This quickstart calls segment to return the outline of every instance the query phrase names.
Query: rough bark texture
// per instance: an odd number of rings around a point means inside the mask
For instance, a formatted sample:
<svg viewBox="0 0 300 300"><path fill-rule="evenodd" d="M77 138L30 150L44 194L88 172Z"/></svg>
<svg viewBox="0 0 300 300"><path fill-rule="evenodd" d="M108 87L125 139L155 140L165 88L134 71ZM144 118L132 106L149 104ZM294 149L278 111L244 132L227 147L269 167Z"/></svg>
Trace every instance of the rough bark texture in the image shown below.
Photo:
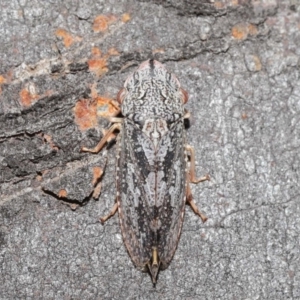
<svg viewBox="0 0 300 300"><path fill-rule="evenodd" d="M1 176L0 223L0 266L1 274L0 299L300 299L300 293L300 200L299 190L300 174L300 80L299 76L300 34L300 2L293 0L240 0L206 1L202 0L134 1L101 0L71 1L1 0L0 5L0 171ZM212 180L192 187L195 200L210 219L204 224L187 206L184 227L176 254L168 269L160 273L158 284L154 288L149 276L135 269L124 247L117 215L103 226L97 221L113 207L115 196L114 175L115 145L97 155L79 153L80 147L95 145L102 135L101 130L109 124L102 116L113 110L110 100L114 98L127 76L142 61L152 57L158 59L177 75L190 97L187 107L193 116L188 134L190 144L196 147L197 175L209 173ZM105 174L100 175L106 163Z"/></svg>

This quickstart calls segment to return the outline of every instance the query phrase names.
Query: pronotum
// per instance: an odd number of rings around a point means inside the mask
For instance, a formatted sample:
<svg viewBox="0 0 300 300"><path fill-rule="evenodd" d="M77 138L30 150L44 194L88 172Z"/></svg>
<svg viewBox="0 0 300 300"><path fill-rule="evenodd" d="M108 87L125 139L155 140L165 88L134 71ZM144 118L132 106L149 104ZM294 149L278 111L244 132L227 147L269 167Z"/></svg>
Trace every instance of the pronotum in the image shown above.
<svg viewBox="0 0 300 300"><path fill-rule="evenodd" d="M129 76L118 94L117 98L123 118L110 118L113 124L95 148L91 149L83 147L82 151L98 153L116 130L120 132L117 139L116 190L117 188L116 202L109 214L100 219L104 222L118 211L124 243L134 263L139 269L150 272L153 282L156 282L158 272L168 266L175 252L179 239L183 221L186 202L190 205L195 213L199 215L203 222L208 218L198 210L191 193L190 183L197 183L209 179L208 175L197 179L195 173L195 161L194 148L186 144L186 139L184 119L189 117L189 113L183 108L188 99L187 92L181 88L179 81L174 75L168 72L162 64L157 61L151 59L142 63L134 73Z"/></svg>

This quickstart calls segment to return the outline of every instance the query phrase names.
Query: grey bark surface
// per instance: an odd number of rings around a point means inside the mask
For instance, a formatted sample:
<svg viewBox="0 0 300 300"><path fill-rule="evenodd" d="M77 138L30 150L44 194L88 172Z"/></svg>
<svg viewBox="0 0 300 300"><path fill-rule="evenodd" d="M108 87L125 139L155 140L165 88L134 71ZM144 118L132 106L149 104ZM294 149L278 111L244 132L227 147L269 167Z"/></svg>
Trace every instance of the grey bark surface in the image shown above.
<svg viewBox="0 0 300 300"><path fill-rule="evenodd" d="M300 77L300 11L299 2L294 0L226 1L195 1L181 0L159 1L70 1L1 0L0 5L0 206L0 299L300 299L300 247L299 243L300 221ZM155 57L177 76L191 98L186 106L192 115L188 136L189 144L195 147L198 176L210 173L211 181L191 186L195 201L210 219L205 224L187 207L181 238L173 260L167 270L160 272L157 285L153 286L149 275L136 270L124 246L117 215L101 225L98 218L108 213L115 201L115 144L96 155L79 152L82 146L93 147L103 135L101 130L108 127L108 121L98 116L95 124L80 128L82 114L90 109L79 111L77 106L83 98L93 108L92 93L113 99L129 75L141 61ZM106 170L102 177L94 177L98 166ZM104 16L99 30L95 20L100 15ZM102 184L101 197L92 193ZM95 72L93 61L99 64Z"/></svg>

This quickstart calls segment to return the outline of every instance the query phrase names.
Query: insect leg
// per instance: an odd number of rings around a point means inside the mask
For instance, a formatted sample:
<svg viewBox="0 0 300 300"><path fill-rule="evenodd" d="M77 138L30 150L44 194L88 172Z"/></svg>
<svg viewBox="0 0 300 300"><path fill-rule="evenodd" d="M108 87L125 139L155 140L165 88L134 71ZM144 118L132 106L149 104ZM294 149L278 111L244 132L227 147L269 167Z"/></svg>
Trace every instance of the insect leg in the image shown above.
<svg viewBox="0 0 300 300"><path fill-rule="evenodd" d="M186 145L186 149L190 154L190 167L188 181L186 195L186 200L193 210L201 219L203 223L207 220L207 218L198 208L195 202L194 202L189 183L191 182L194 183L198 183L206 180L210 180L209 174L200 178L196 178L195 169L195 154L194 149L191 145Z"/></svg>
<svg viewBox="0 0 300 300"><path fill-rule="evenodd" d="M183 118L186 119L190 119L191 115L189 111L185 109L184 112L185 113Z"/></svg>
<svg viewBox="0 0 300 300"><path fill-rule="evenodd" d="M199 210L195 202L194 202L190 187L188 182L187 187L186 196L186 200L193 210L195 214L197 214L201 219L204 224L206 222L208 218Z"/></svg>
<svg viewBox="0 0 300 300"><path fill-rule="evenodd" d="M123 119L124 118L112 117L108 117L107 119L112 123L122 123Z"/></svg>
<svg viewBox="0 0 300 300"><path fill-rule="evenodd" d="M113 100L111 100L110 103L116 110L116 112L114 114L115 116L119 114L120 112L121 114L121 109L119 103Z"/></svg>
<svg viewBox="0 0 300 300"><path fill-rule="evenodd" d="M118 205L116 202L113 207L109 213L109 214L105 216L100 218L100 220L102 224L108 219L114 215L118 209Z"/></svg>
<svg viewBox="0 0 300 300"><path fill-rule="evenodd" d="M200 178L196 178L195 169L195 156L194 147L190 146L191 145L186 145L186 149L190 154L190 164L189 177L190 175L189 181L193 183L198 183L206 180L210 180L210 178L208 174Z"/></svg>
<svg viewBox="0 0 300 300"><path fill-rule="evenodd" d="M97 147L95 147L91 149L84 147L81 148L81 151L85 152L98 153L109 139L112 135L115 130L119 130L120 132L121 127L121 123L114 123L109 129L104 136L96 146Z"/></svg>

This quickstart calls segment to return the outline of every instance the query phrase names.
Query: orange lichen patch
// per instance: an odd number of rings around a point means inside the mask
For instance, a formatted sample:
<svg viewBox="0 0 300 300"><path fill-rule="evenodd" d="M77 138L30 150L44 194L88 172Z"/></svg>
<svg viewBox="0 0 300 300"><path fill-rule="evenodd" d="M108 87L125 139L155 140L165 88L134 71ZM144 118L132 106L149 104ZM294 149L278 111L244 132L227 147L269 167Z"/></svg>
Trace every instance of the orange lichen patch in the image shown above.
<svg viewBox="0 0 300 300"><path fill-rule="evenodd" d="M101 57L102 52L101 51L98 47L93 47L91 53L92 51L92 55L95 57Z"/></svg>
<svg viewBox="0 0 300 300"><path fill-rule="evenodd" d="M249 34L252 35L257 35L258 31L257 27L254 25L252 24L240 23L238 24L237 24L233 27L231 32L233 37L236 39L242 40L246 39Z"/></svg>
<svg viewBox="0 0 300 300"><path fill-rule="evenodd" d="M55 33L57 37L59 37L63 39L64 44L66 48L70 47L74 42L77 42L82 40L82 38L78 37L74 37L68 32L64 29L58 28Z"/></svg>
<svg viewBox="0 0 300 300"><path fill-rule="evenodd" d="M5 77L1 75L0 76L0 93L1 95L2 91L1 85L7 82Z"/></svg>
<svg viewBox="0 0 300 300"><path fill-rule="evenodd" d="M121 21L125 23L128 22L131 18L131 17L129 13L124 13L122 16L121 20L123 20Z"/></svg>
<svg viewBox="0 0 300 300"><path fill-rule="evenodd" d="M104 117L109 117L116 116L120 111L119 105L113 100L113 99L102 96L99 96L95 98L95 100L97 104L97 116Z"/></svg>
<svg viewBox="0 0 300 300"><path fill-rule="evenodd" d="M78 100L74 108L75 119L75 123L79 126L80 130L86 130L95 127L97 124L97 117L113 117L117 115L120 111L118 103L111 98L104 96L99 96L96 89L96 85L95 83L91 85L91 96L92 100L82 99Z"/></svg>
<svg viewBox="0 0 300 300"><path fill-rule="evenodd" d="M107 30L109 25L117 20L117 19L115 16L111 15L99 15L94 19L93 28L94 32L103 32Z"/></svg>
<svg viewBox="0 0 300 300"><path fill-rule="evenodd" d="M249 24L248 26L248 30L250 35L257 35L258 31L257 26L253 24Z"/></svg>
<svg viewBox="0 0 300 300"><path fill-rule="evenodd" d="M89 70L94 73L98 76L100 76L107 72L108 71L107 64L107 60L104 58L95 58L97 59L92 59L88 60L88 62Z"/></svg>
<svg viewBox="0 0 300 300"><path fill-rule="evenodd" d="M79 126L80 130L87 130L87 129L95 127L97 123L96 103L95 101L91 101L87 99L81 99L79 100L78 100L74 108L75 119L75 123Z"/></svg>
<svg viewBox="0 0 300 300"><path fill-rule="evenodd" d="M119 53L115 48L110 48L106 54L104 55L102 55L101 51L99 48L95 47L93 47L91 51L92 55L92 58L88 60L89 70L98 76L101 76L108 71L107 63L107 59L111 56L115 56L120 54Z"/></svg>
<svg viewBox="0 0 300 300"><path fill-rule="evenodd" d="M248 115L244 112L243 114L242 112L241 118L244 120L248 118Z"/></svg>
<svg viewBox="0 0 300 300"><path fill-rule="evenodd" d="M231 6L235 6L239 5L241 0L221 0L219 1L215 1L214 4L215 8L218 9L222 9L229 6L229 7Z"/></svg>
<svg viewBox="0 0 300 300"><path fill-rule="evenodd" d="M6 81L5 76L4 78L1 74L0 77L0 85L6 83Z"/></svg>
<svg viewBox="0 0 300 300"><path fill-rule="evenodd" d="M260 71L262 67L261 62L258 56L254 55L256 56L253 56L254 64L255 62L255 67L256 71Z"/></svg>
<svg viewBox="0 0 300 300"><path fill-rule="evenodd" d="M36 94L32 91L30 91L26 88L25 88L21 90L19 96L20 94L20 100L22 105L26 107L28 107L34 103L39 97L40 96Z"/></svg>
<svg viewBox="0 0 300 300"><path fill-rule="evenodd" d="M120 54L117 50L118 49L112 48L110 48L107 53L108 56L116 56Z"/></svg>
<svg viewBox="0 0 300 300"><path fill-rule="evenodd" d="M159 53L163 53L166 51L162 48L160 48L152 50L153 55L154 54Z"/></svg>
<svg viewBox="0 0 300 300"><path fill-rule="evenodd" d="M103 169L100 167L93 167L93 177L92 184L95 185L101 177L103 173Z"/></svg>
<svg viewBox="0 0 300 300"><path fill-rule="evenodd" d="M233 37L236 39L242 40L247 38L249 30L248 26L246 25L247 24L242 23L238 24L233 27L231 32Z"/></svg>
<svg viewBox="0 0 300 300"><path fill-rule="evenodd" d="M220 9L224 8L225 4L221 1L215 1L214 4L215 8Z"/></svg>
<svg viewBox="0 0 300 300"><path fill-rule="evenodd" d="M119 105L116 101L111 98L103 96L98 95L98 93L96 87L96 83L95 83L91 85L91 96L93 100L96 104L97 116L106 117L116 116L120 111L120 109Z"/></svg>
<svg viewBox="0 0 300 300"><path fill-rule="evenodd" d="M68 194L66 190L65 189L61 189L58 194L59 198L66 198Z"/></svg>

